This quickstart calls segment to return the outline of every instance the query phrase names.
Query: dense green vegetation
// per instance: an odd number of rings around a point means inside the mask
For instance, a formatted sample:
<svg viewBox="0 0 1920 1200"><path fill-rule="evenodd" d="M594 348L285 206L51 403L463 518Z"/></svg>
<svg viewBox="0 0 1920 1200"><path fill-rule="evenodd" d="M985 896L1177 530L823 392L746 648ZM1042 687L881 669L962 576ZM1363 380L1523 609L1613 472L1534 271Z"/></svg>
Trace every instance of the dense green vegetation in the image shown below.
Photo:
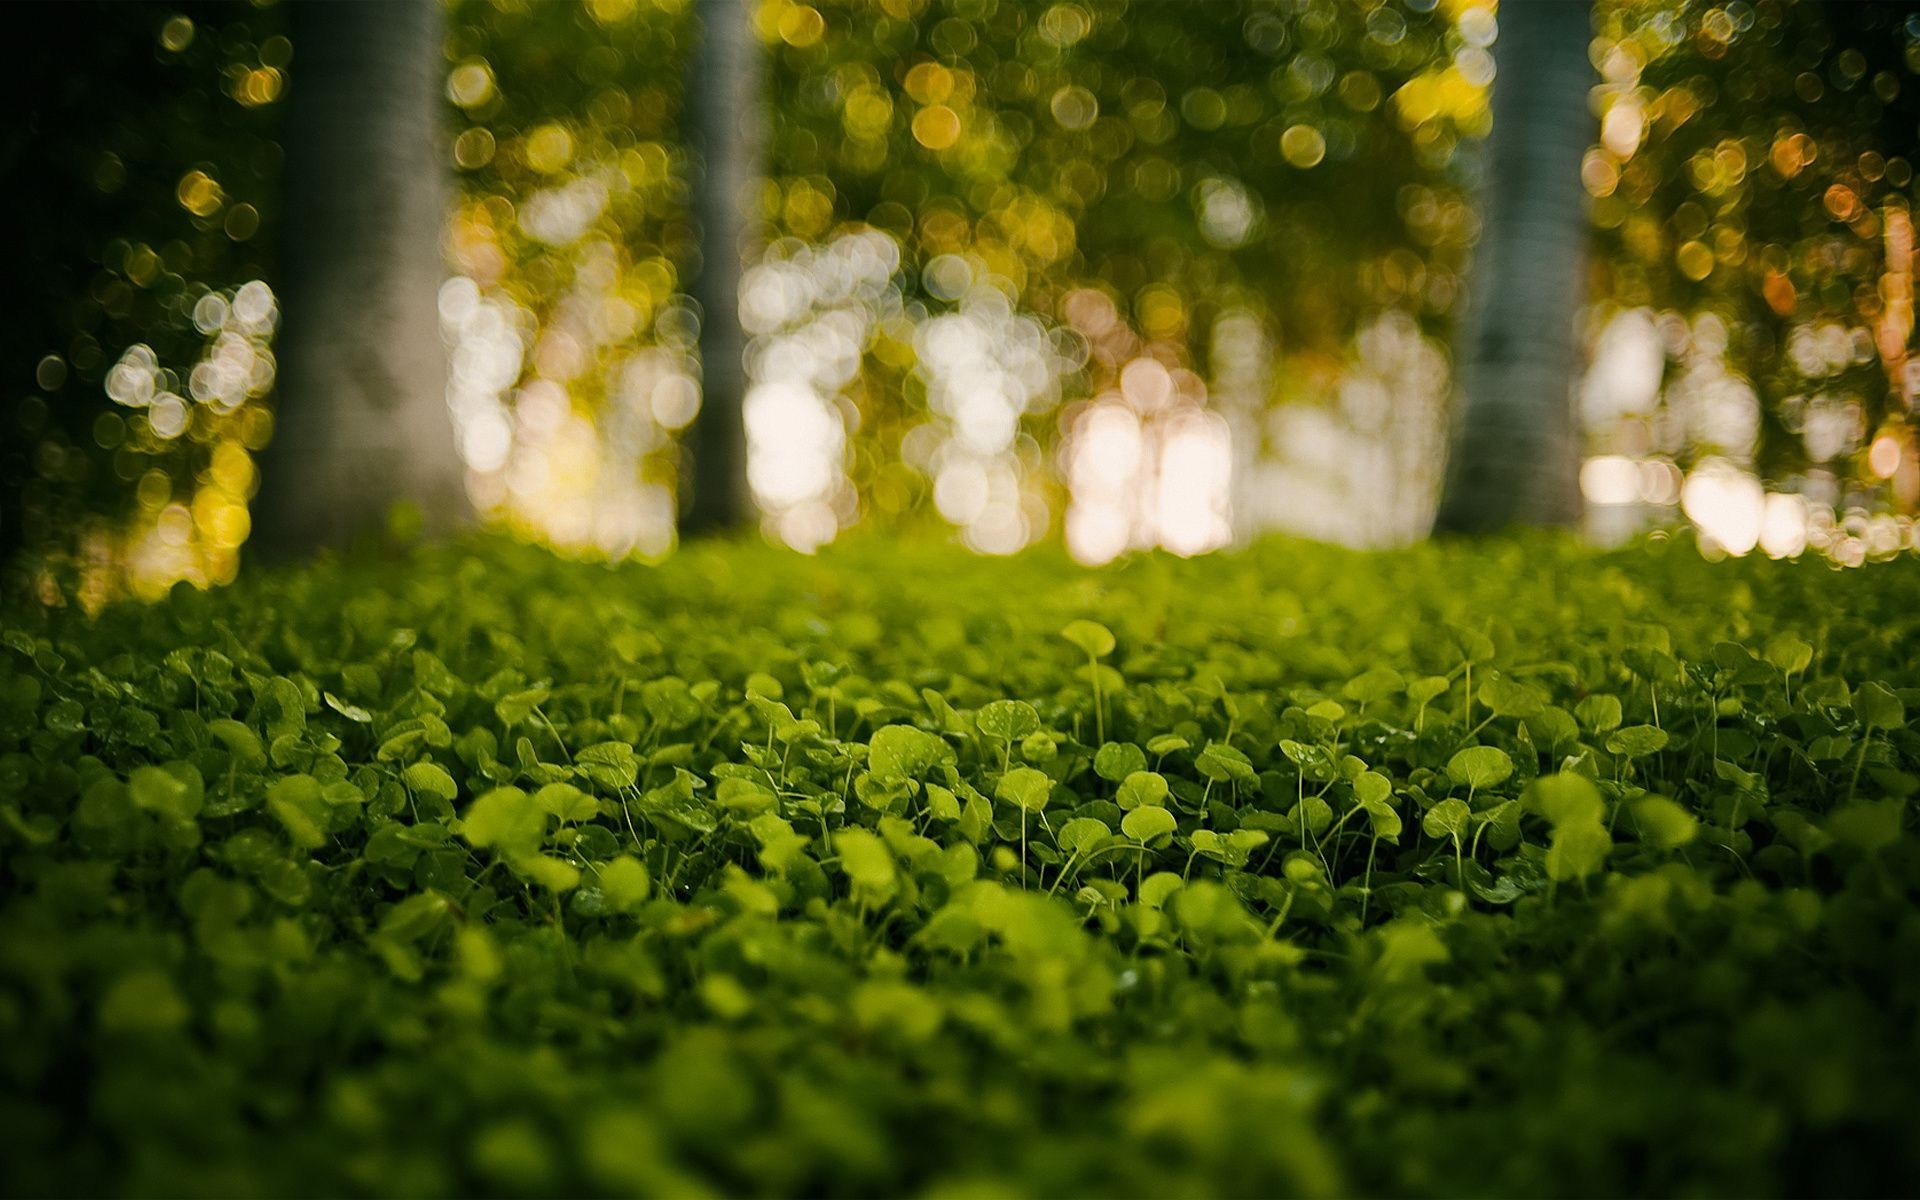
<svg viewBox="0 0 1920 1200"><path fill-rule="evenodd" d="M1200 561L1148 558L1090 573L1043 553L1004 563L874 541L806 560L756 547L696 546L659 568L578 566L492 542L254 574L218 594L179 588L160 605L13 613L0 654L0 1181L6 1193L1486 1194L1862 1194L1910 1189L1920 1162L1910 1129L1920 1096L1920 840L1913 834L1920 615L1910 563L1839 573L1810 562L1705 562L1683 545L1601 556L1547 540L1420 548L1374 558L1280 542Z"/></svg>

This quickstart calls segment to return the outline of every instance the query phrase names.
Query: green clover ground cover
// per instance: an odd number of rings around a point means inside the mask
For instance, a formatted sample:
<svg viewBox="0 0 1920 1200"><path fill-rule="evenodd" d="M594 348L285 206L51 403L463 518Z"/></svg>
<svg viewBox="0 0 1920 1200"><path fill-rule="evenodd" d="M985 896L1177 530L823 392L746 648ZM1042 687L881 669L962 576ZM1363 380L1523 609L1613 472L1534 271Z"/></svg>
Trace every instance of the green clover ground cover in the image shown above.
<svg viewBox="0 0 1920 1200"><path fill-rule="evenodd" d="M0 655L0 1186L7 1193L1287 1194L1906 1193L1920 1177L1920 846L1911 809L1920 765L1920 578L1908 562L1838 573L1814 563L1705 563L1683 546L1600 557L1546 540L1363 555L1275 542L1243 555L1084 572L1045 554L1005 562L875 542L807 560L755 547L694 548L657 569L581 567L494 542L279 573L100 616L14 612Z"/></svg>

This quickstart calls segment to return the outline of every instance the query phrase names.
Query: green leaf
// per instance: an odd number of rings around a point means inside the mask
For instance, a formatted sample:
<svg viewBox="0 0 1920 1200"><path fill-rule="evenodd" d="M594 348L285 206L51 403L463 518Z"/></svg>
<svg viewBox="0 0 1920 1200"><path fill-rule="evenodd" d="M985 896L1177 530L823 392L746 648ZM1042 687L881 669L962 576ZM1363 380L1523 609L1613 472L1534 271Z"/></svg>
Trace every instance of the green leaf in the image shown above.
<svg viewBox="0 0 1920 1200"><path fill-rule="evenodd" d="M1475 790L1495 786L1509 778L1513 771L1513 760L1503 749L1487 746L1473 746L1458 751L1448 760L1447 771L1455 783L1466 785Z"/></svg>
<svg viewBox="0 0 1920 1200"><path fill-rule="evenodd" d="M1039 812L1045 808L1052 790L1052 780L1043 772L1030 767L1017 767L1008 772L998 783L995 794L997 799L1015 804L1029 812Z"/></svg>
<svg viewBox="0 0 1920 1200"><path fill-rule="evenodd" d="M1061 630L1061 636L1093 659L1103 658L1112 653L1116 645L1115 636L1106 626L1082 619L1073 621Z"/></svg>
<svg viewBox="0 0 1920 1200"><path fill-rule="evenodd" d="M1083 854L1090 851L1096 844L1111 836L1112 831L1105 823L1096 819L1083 817L1069 820L1061 827L1056 839L1058 846L1067 852Z"/></svg>
<svg viewBox="0 0 1920 1200"><path fill-rule="evenodd" d="M293 844L301 849L316 849L326 843L327 805L319 783L309 775L296 774L276 780L267 790L266 808L279 821Z"/></svg>
<svg viewBox="0 0 1920 1200"><path fill-rule="evenodd" d="M1345 683L1342 688L1342 695L1363 705L1376 702L1402 692L1408 684L1399 672L1387 667L1374 667Z"/></svg>
<svg viewBox="0 0 1920 1200"><path fill-rule="evenodd" d="M134 770L127 781L129 794L135 806L149 811L162 813L178 820L189 820L197 816L202 806L203 792L198 786L197 772L192 776L193 784L169 771L157 766L144 766ZM189 772L194 771L190 764L179 764Z"/></svg>
<svg viewBox="0 0 1920 1200"><path fill-rule="evenodd" d="M1374 771L1367 771L1356 777L1353 783L1355 795L1359 803L1370 807L1386 803L1392 795L1392 783L1386 776Z"/></svg>
<svg viewBox="0 0 1920 1200"><path fill-rule="evenodd" d="M875 902L883 902L892 896L897 885L896 868L892 855L880 838L863 829L845 829L834 836L834 847L839 857L841 870L853 884L857 892Z"/></svg>
<svg viewBox="0 0 1920 1200"><path fill-rule="evenodd" d="M1422 830L1428 837L1458 840L1467 830L1471 812L1466 803L1456 797L1441 801L1426 812L1422 819Z"/></svg>
<svg viewBox="0 0 1920 1200"><path fill-rule="evenodd" d="M509 857L509 865L514 871L537 885L556 892L564 892L577 888L582 878L578 868L565 860L551 856L534 854Z"/></svg>
<svg viewBox="0 0 1920 1200"><path fill-rule="evenodd" d="M1126 813L1122 820L1122 832L1134 840L1143 843L1149 843L1173 833L1178 825L1172 813L1166 809L1158 806L1140 806Z"/></svg>
<svg viewBox="0 0 1920 1200"><path fill-rule="evenodd" d="M1554 826L1587 823L1598 824L1604 817L1605 805L1593 781L1578 773L1564 772L1538 778L1528 788L1523 799L1529 809L1545 817Z"/></svg>
<svg viewBox="0 0 1920 1200"><path fill-rule="evenodd" d="M1345 716L1346 709L1336 701L1330 700L1322 700L1315 703L1306 709L1307 716L1330 722L1337 722Z"/></svg>
<svg viewBox="0 0 1920 1200"><path fill-rule="evenodd" d="M1288 817L1292 820L1305 826L1308 831L1316 835L1322 834L1331 826L1334 816L1332 808L1323 798L1313 795L1308 795L1289 810Z"/></svg>
<svg viewBox="0 0 1920 1200"><path fill-rule="evenodd" d="M495 712L503 725L510 729L517 727L528 719L534 710L548 698L548 689L542 686L514 692L500 698L494 705Z"/></svg>
<svg viewBox="0 0 1920 1200"><path fill-rule="evenodd" d="M1619 754L1631 759L1649 756L1663 749L1668 743L1668 736L1664 730L1652 725L1638 725L1620 728L1608 737L1606 747L1609 752Z"/></svg>
<svg viewBox="0 0 1920 1200"><path fill-rule="evenodd" d="M1536 715L1545 707L1546 699L1538 690L1495 672L1476 688L1476 698L1487 706L1496 716L1522 719Z"/></svg>
<svg viewBox="0 0 1920 1200"><path fill-rule="evenodd" d="M457 784L449 772L434 762L423 760L407 766L401 773L402 781L409 790L416 794L423 794L449 801L454 800L458 794Z"/></svg>
<svg viewBox="0 0 1920 1200"><path fill-rule="evenodd" d="M563 823L574 823L591 820L599 814L599 805L596 799L572 785L564 782L556 782L543 787L532 796L534 804Z"/></svg>
<svg viewBox="0 0 1920 1200"><path fill-rule="evenodd" d="M1448 630L1462 659L1469 663L1485 662L1493 658L1495 650L1492 640L1485 634L1472 628L1455 623L1448 626Z"/></svg>
<svg viewBox="0 0 1920 1200"><path fill-rule="evenodd" d="M516 787L502 787L476 798L468 807L461 821L461 835L471 846L490 849L507 858L535 855L544 839L547 816L526 793Z"/></svg>
<svg viewBox="0 0 1920 1200"><path fill-rule="evenodd" d="M634 786L638 778L640 766L632 746L624 742L609 741L589 745L574 755L574 763L596 784L611 791L618 791Z"/></svg>
<svg viewBox="0 0 1920 1200"><path fill-rule="evenodd" d="M1116 802L1122 809L1129 810L1144 806L1161 805L1169 793L1169 786L1165 777L1155 772L1145 771L1134 771L1121 782L1116 795Z"/></svg>
<svg viewBox="0 0 1920 1200"><path fill-rule="evenodd" d="M976 724L982 733L999 741L1009 743L1016 741L1039 729L1040 723L1037 713L1029 703L1016 700L996 700L982 707L975 716Z"/></svg>
<svg viewBox="0 0 1920 1200"><path fill-rule="evenodd" d="M1673 850L1692 842L1698 834L1699 823L1693 814L1671 799L1658 795L1645 795L1632 802L1631 809L1637 829L1642 840L1663 850Z"/></svg>
<svg viewBox="0 0 1920 1200"><path fill-rule="evenodd" d="M956 821L961 817L963 810L960 799L951 789L935 784L928 784L925 789L926 802L928 811L935 819L945 821Z"/></svg>
<svg viewBox="0 0 1920 1200"><path fill-rule="evenodd" d="M1147 765L1145 752L1139 747L1130 743L1107 742L1095 755L1094 768L1097 775L1106 780L1117 783L1122 781L1135 772L1143 771Z"/></svg>
<svg viewBox="0 0 1920 1200"><path fill-rule="evenodd" d="M715 801L722 807L736 813L753 814L778 807L779 797L756 779L741 777L722 778L715 789Z"/></svg>
<svg viewBox="0 0 1920 1200"><path fill-rule="evenodd" d="M883 780L919 779L940 763L954 761L954 750L941 737L913 726L896 724L883 727L873 734L869 744L868 769L874 776Z"/></svg>
<svg viewBox="0 0 1920 1200"><path fill-rule="evenodd" d="M1403 831L1403 821L1397 810L1384 800L1372 801L1362 801L1368 819L1370 831L1373 836L1395 843Z"/></svg>
<svg viewBox="0 0 1920 1200"><path fill-rule="evenodd" d="M1781 633L1769 638L1763 656L1784 674L1791 675L1804 671L1810 665L1813 655L1813 648L1803 640L1791 633Z"/></svg>
<svg viewBox="0 0 1920 1200"><path fill-rule="evenodd" d="M1158 909L1164 906L1168 899L1185 884L1178 874L1171 872L1157 872L1147 876L1141 883L1138 892L1139 903L1151 909Z"/></svg>
<svg viewBox="0 0 1920 1200"><path fill-rule="evenodd" d="M1611 846L1611 838L1605 827L1596 821L1575 821L1559 824L1554 828L1546 857L1546 865L1549 877L1557 881L1578 880L1601 870Z"/></svg>
<svg viewBox="0 0 1920 1200"><path fill-rule="evenodd" d="M264 745L258 735L250 728L237 720L223 718L208 722L208 732L225 746L237 766L243 769L260 769L268 764Z"/></svg>
<svg viewBox="0 0 1920 1200"><path fill-rule="evenodd" d="M1027 762L1049 762L1057 756L1058 744L1055 738L1049 733L1043 731L1030 734L1023 738L1020 745L1020 754Z"/></svg>
<svg viewBox="0 0 1920 1200"><path fill-rule="evenodd" d="M323 699L326 705L349 720L359 723L365 724L373 722L373 714L362 707L350 703L330 692L323 692Z"/></svg>
<svg viewBox="0 0 1920 1200"><path fill-rule="evenodd" d="M1603 733L1616 729L1621 723L1623 716L1621 703L1617 697L1605 694L1594 694L1581 699L1575 707L1575 714L1582 725L1595 732Z"/></svg>
<svg viewBox="0 0 1920 1200"><path fill-rule="evenodd" d="M1904 704L1894 692L1884 684L1876 681L1864 682L1854 693L1853 704L1856 713L1869 729L1889 730L1903 728L1906 723Z"/></svg>
<svg viewBox="0 0 1920 1200"><path fill-rule="evenodd" d="M1224 743L1209 742L1196 758L1195 767L1204 775L1217 782L1228 782L1253 779L1256 774L1246 754L1238 749Z"/></svg>
<svg viewBox="0 0 1920 1200"><path fill-rule="evenodd" d="M609 908L621 912L633 912L649 897L651 889L650 873L643 862L629 855L619 855L599 867L598 885Z"/></svg>
<svg viewBox="0 0 1920 1200"><path fill-rule="evenodd" d="M389 910L377 929L380 936L403 943L416 941L438 931L446 925L451 917L453 906L447 897L437 892L429 890L406 898Z"/></svg>

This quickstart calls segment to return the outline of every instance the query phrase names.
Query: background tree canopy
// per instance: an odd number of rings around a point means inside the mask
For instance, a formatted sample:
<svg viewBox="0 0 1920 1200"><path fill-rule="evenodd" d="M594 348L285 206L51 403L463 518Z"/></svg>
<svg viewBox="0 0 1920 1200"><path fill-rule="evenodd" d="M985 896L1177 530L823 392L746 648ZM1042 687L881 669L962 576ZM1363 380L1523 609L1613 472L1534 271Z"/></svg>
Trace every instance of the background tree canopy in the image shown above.
<svg viewBox="0 0 1920 1200"><path fill-rule="evenodd" d="M1002 552L1053 535L1087 561L1158 543L1188 554L1270 526L1366 544L1406 540L1427 528L1447 419L1446 347L1463 305L1499 18L1472 0L1013 3L1009 0L762 1L752 14L765 59L768 137L757 212L767 252L744 276L751 479L770 536L807 549L856 524L951 529L976 550ZM1691 518L1711 546L1859 560L1909 547L1920 486L1913 435L1911 167L1919 117L1920 21L1896 4L1605 2L1594 13L1592 104L1599 136L1581 168L1595 230L1581 486L1600 534ZM46 598L233 577L272 424L277 239L283 107L299 57L279 6L39 6L0 163L23 253L5 321L0 529ZM699 165L685 148L683 78L698 29L685 0L592 0L584 5L461 0L449 10L447 154L460 182L439 309L451 353L449 400L476 507L516 532L580 553L658 555L672 546L683 433L697 417L699 308L685 294L702 252L688 206Z"/></svg>

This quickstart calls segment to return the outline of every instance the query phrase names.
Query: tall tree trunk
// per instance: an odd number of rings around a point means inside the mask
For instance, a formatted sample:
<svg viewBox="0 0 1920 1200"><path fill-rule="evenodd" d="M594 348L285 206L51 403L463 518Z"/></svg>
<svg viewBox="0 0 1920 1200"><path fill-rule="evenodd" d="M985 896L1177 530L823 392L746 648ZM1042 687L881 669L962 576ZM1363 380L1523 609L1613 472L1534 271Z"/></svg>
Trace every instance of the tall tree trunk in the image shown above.
<svg viewBox="0 0 1920 1200"><path fill-rule="evenodd" d="M762 61L746 0L699 0L700 42L690 64L687 85L690 139L701 160L701 171L692 202L701 237L700 268L691 288L702 314L699 350L702 376L702 408L691 438L690 473L683 526L690 533L744 526L752 517L753 505L747 474L747 443L742 406L747 383L744 361L746 339L739 320L739 287L751 239L751 208L762 139L761 87Z"/></svg>
<svg viewBox="0 0 1920 1200"><path fill-rule="evenodd" d="M396 500L416 504L433 530L453 526L469 511L446 396L447 357L439 329L437 297L445 272L440 246L448 196L441 118L444 66L441 0L387 0L381 3L296 0L290 14L295 53L288 118L276 432L263 471L253 541L268 552L295 553L342 542L379 523Z"/></svg>
<svg viewBox="0 0 1920 1200"><path fill-rule="evenodd" d="M1448 472L1435 524L1436 532L1485 532L1513 525L1562 525L1579 520L1579 445L1572 394L1579 358L1575 322L1584 294L1588 225L1580 164L1597 131L1587 103L1594 76L1588 55L1592 21L1587 0L1508 0L1498 8L1497 74L1493 86L1493 128L1484 185L1483 231L1475 253L1471 307L1460 346L1459 382L1463 396Z"/></svg>

